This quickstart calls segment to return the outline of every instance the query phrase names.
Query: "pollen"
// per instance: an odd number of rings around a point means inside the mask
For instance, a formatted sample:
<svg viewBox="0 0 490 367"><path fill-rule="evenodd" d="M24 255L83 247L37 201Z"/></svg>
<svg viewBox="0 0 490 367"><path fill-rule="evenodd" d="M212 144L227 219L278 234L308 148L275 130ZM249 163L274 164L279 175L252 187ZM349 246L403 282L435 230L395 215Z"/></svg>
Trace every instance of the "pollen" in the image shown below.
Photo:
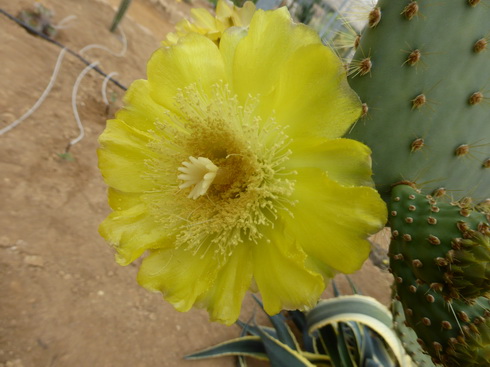
<svg viewBox="0 0 490 367"><path fill-rule="evenodd" d="M216 177L218 168L212 161L207 158L201 157L197 158L190 156L188 161L183 162L183 167L179 167L178 171L183 172L177 177L185 182L178 186L181 190L191 186L194 186L188 196L188 198L196 199L206 193Z"/></svg>

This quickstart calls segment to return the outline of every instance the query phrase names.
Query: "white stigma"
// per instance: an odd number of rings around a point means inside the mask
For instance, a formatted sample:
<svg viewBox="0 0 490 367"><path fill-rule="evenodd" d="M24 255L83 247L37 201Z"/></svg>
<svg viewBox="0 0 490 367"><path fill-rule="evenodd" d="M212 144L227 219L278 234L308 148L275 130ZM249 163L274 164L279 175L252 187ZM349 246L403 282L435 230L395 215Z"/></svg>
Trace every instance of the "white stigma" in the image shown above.
<svg viewBox="0 0 490 367"><path fill-rule="evenodd" d="M185 161L181 164L184 166L177 168L182 174L178 175L178 179L185 181L178 188L183 189L195 185L189 194L188 198L196 199L205 194L213 182L217 174L218 168L212 161L207 158L201 157L197 158L190 156L189 161Z"/></svg>

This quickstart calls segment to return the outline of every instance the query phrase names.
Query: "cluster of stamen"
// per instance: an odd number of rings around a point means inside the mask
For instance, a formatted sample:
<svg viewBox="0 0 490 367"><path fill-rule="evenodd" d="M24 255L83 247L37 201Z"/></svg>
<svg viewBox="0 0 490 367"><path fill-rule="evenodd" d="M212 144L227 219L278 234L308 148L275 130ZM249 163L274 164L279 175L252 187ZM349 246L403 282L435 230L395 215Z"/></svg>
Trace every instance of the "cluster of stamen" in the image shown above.
<svg viewBox="0 0 490 367"><path fill-rule="evenodd" d="M161 191L146 194L154 216L175 239L176 245L196 253L204 248L222 255L228 255L237 244L245 241L256 243L264 237L263 226L272 226L281 212L288 214L293 203L289 198L294 189L294 173L283 167L290 154L288 146L290 140L284 132L285 128L279 124L271 117L264 121L257 113L258 99L253 97L241 104L225 85L217 84L210 98L193 84L181 91L176 98L179 114L168 113L168 121L164 121L155 133L155 140L149 145L158 157L149 161L154 174L150 179L158 181Z"/></svg>

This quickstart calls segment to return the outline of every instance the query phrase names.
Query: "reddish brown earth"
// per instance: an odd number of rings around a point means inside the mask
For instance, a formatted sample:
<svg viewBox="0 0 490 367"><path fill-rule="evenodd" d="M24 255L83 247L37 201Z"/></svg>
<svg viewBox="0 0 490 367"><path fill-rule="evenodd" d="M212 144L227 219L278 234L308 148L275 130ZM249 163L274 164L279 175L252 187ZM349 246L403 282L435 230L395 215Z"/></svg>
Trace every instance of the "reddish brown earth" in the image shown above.
<svg viewBox="0 0 490 367"><path fill-rule="evenodd" d="M108 110L101 99L102 76L90 71L80 85L77 102L86 137L71 148L74 161L62 160L58 154L63 153L68 142L79 134L71 108L72 84L86 65L67 54L53 89L40 108L20 125L0 138L0 367L93 367L234 366L233 358L202 361L184 361L181 356L236 336L240 329L209 322L205 312L196 310L183 314L176 311L156 294L152 294L140 288L135 281L137 266L120 267L113 261L113 250L98 236L97 227L109 211L106 201L106 188L97 169L96 149L98 136L102 131L106 120L120 105L123 91L109 83L108 94L114 98ZM0 14L0 128L8 125L31 107L46 87L60 51L58 47L30 34ZM126 56L116 57L102 50L89 50L85 56L92 61L98 60L104 72L118 72L117 79L127 87L132 80L145 77L145 62L164 36L181 17L189 13L189 4L170 1L162 6L156 6L148 0L135 0L122 24L128 43ZM75 51L91 43L97 43L115 51L122 49L119 39L107 30L119 0L44 0L42 4L55 11L54 24L69 15L77 16L67 28L59 31L57 40ZM388 277L368 262L361 273L354 275L354 280L365 294L370 294L387 303L389 293ZM33 0L0 0L0 8L15 15L22 9L32 6ZM250 315L254 304L248 297L243 315Z"/></svg>

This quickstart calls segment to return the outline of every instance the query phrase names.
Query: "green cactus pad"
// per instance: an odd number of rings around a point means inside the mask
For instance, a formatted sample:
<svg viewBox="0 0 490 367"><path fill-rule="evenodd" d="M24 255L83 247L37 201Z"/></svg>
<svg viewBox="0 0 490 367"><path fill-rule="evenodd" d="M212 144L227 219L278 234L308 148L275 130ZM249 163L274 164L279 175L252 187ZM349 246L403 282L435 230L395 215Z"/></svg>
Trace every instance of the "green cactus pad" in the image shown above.
<svg viewBox="0 0 490 367"><path fill-rule="evenodd" d="M437 200L429 195L422 195L413 188L407 185L398 185L393 188L389 214L393 238L390 250L391 263L404 262L409 264L416 278L438 290L447 298L471 299L477 297L486 295L490 290L490 246L487 214L467 207L466 201L449 203L441 199Z"/></svg>
<svg viewBox="0 0 490 367"><path fill-rule="evenodd" d="M403 305L398 301L394 299L392 303L392 309L395 333L396 332L405 350L417 367L433 367L435 366L430 357L422 349L417 340L417 336L413 329L405 325L406 321L405 314L403 310Z"/></svg>
<svg viewBox="0 0 490 367"><path fill-rule="evenodd" d="M450 367L472 367L490 365L490 305L488 295L490 284L489 272L490 266L490 226L488 222L488 213L476 211L469 204L470 200L463 200L457 203L450 203L435 199L429 195L424 195L414 188L406 184L393 187L390 208L390 223L393 235L389 252L391 269L395 278L396 299L402 303L405 314L407 325L413 328L423 349L431 355L434 362Z"/></svg>
<svg viewBox="0 0 490 367"><path fill-rule="evenodd" d="M403 277L404 284L396 284L397 297L403 305L406 319L406 325L410 327L416 332L420 346L431 355L434 363L440 363L447 367L478 367L490 365L490 305L487 298L483 297L477 298L474 305L469 305L460 300L446 301L442 295L432 289L426 284L419 284L407 266L405 270L399 269L397 275Z"/></svg>
<svg viewBox="0 0 490 367"><path fill-rule="evenodd" d="M372 150L374 178L379 191L387 198L392 184L402 181L416 182L426 194L443 186L453 191L454 195L471 195L480 200L490 197L490 44L490 6L484 3L470 2L466 0L417 1L403 0L380 0L377 5L381 12L381 18L375 27L368 27L362 36L361 41L350 67L351 76L349 82L365 104L365 114L347 136L365 142Z"/></svg>

